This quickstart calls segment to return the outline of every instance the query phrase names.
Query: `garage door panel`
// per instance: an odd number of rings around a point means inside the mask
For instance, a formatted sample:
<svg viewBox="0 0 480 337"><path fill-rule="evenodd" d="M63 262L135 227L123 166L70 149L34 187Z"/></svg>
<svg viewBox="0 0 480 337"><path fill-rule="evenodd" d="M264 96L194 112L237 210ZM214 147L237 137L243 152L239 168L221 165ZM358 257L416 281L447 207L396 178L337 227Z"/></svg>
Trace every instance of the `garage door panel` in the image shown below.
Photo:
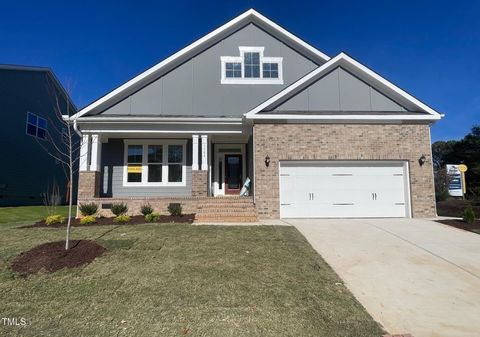
<svg viewBox="0 0 480 337"><path fill-rule="evenodd" d="M280 169L280 197L281 201L280 212L282 217L403 217L408 216L406 180L407 171L403 162L370 162L366 163L352 162L345 163L325 162L294 163L288 162L281 162Z"/></svg>

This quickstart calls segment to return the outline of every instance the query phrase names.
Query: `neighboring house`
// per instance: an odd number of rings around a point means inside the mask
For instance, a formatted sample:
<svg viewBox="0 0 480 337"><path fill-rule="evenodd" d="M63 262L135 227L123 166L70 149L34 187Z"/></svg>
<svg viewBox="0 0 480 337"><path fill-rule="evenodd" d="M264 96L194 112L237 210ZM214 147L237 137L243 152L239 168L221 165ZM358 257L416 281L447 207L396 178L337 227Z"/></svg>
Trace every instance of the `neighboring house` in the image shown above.
<svg viewBox="0 0 480 337"><path fill-rule="evenodd" d="M242 218L256 211L260 218L303 217L428 217L436 215L434 194L430 140L430 125L442 117L439 113L344 53L331 58L253 10L249 10L82 109L73 118L83 138L79 188L79 201L95 201L105 210L115 201L127 202L134 213L147 201L163 211L170 202L180 202L186 211L199 212L203 219ZM251 181L249 198L231 198L238 195L247 176Z"/></svg>
<svg viewBox="0 0 480 337"><path fill-rule="evenodd" d="M61 128L62 124L55 116L58 96L60 109L66 109L62 113L67 114L66 103L69 98L63 87L49 68L11 65L0 65L0 112L3 117L0 127L1 131L0 139L2 144L2 164L0 168L0 206L39 205L43 203L44 195L55 182L58 186L64 203L67 192L67 180L62 165L48 155L42 148L40 144L47 145L49 136L55 137L56 129ZM70 113L75 113L76 109L72 105Z"/></svg>

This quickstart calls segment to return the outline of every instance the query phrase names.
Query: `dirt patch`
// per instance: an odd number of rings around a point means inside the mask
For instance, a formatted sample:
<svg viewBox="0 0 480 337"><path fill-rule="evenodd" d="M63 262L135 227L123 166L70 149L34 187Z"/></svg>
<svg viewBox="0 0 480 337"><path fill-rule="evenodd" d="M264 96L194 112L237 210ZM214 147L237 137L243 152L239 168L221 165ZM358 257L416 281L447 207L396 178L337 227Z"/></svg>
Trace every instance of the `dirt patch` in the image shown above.
<svg viewBox="0 0 480 337"><path fill-rule="evenodd" d="M54 272L65 267L72 268L91 263L96 257L101 256L106 249L94 241L88 240L72 240L70 248L67 252L65 249L65 241L50 242L38 246L21 254L13 260L11 267L13 271L23 275L33 274L43 270L47 272Z"/></svg>
<svg viewBox="0 0 480 337"><path fill-rule="evenodd" d="M448 220L437 220L437 222L451 226L461 229L469 231L473 231L479 233L480 231L480 220L477 219L473 224L469 224L462 220L458 220L450 219Z"/></svg>
<svg viewBox="0 0 480 337"><path fill-rule="evenodd" d="M117 223L113 222L114 217L101 217L97 218L95 223L87 224L80 224L80 219L76 219L72 218L71 225L74 227L102 226L117 225L134 225L143 224L147 223L142 215L138 215L136 216L131 216L130 221L126 223ZM186 214L181 216L161 215L156 223L193 223L195 218L195 214ZM24 226L21 228L49 227L47 228L66 228L66 223L61 224L57 224L47 225L43 219L31 225Z"/></svg>
<svg viewBox="0 0 480 337"><path fill-rule="evenodd" d="M465 208L471 205L477 215L480 216L480 201L473 201L457 199L449 199L441 202L437 202L437 214L440 216L463 217L463 212Z"/></svg>

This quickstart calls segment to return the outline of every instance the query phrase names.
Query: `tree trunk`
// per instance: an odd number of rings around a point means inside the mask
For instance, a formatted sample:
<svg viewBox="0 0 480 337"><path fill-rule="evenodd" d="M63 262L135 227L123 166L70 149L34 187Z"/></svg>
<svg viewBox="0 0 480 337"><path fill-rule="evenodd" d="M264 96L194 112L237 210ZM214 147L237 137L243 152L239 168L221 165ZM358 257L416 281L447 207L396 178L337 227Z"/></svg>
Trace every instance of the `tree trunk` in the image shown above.
<svg viewBox="0 0 480 337"><path fill-rule="evenodd" d="M65 250L69 250L69 242L70 232L72 213L73 193L72 194L73 182L73 175L72 162L70 159L70 169L69 176L70 184L69 203L68 220L67 225L66 242L65 246Z"/></svg>

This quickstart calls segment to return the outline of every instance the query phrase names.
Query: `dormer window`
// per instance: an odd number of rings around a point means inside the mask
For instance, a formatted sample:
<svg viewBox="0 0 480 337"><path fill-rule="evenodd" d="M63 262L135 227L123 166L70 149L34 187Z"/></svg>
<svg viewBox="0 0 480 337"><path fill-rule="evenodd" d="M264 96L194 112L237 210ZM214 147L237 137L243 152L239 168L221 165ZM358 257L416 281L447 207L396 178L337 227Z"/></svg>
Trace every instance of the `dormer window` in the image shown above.
<svg viewBox="0 0 480 337"><path fill-rule="evenodd" d="M283 57L264 57L264 47L239 47L240 56L221 56L221 69L222 73L221 82L223 84L283 84L283 73L282 69Z"/></svg>
<svg viewBox="0 0 480 337"><path fill-rule="evenodd" d="M244 68L245 78L260 78L260 53L252 52L247 52L245 53L244 54Z"/></svg>

